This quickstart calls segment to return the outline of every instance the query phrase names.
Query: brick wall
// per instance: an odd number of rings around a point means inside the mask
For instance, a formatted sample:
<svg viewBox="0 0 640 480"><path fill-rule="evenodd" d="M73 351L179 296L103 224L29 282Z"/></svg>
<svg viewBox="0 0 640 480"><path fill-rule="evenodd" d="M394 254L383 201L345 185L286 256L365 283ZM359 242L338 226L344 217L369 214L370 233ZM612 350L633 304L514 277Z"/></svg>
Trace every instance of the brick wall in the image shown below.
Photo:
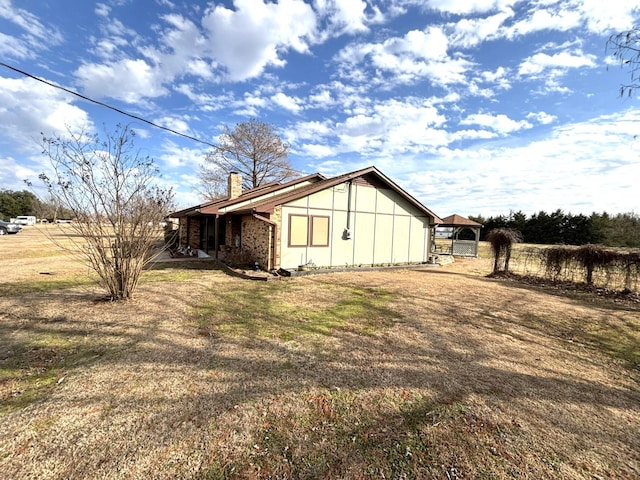
<svg viewBox="0 0 640 480"><path fill-rule="evenodd" d="M200 222L198 218L184 217L180 217L179 230L180 246L189 246L194 249L199 248L200 242Z"/></svg>
<svg viewBox="0 0 640 480"><path fill-rule="evenodd" d="M258 261L261 268L265 269L273 265L269 265L271 235L270 234L270 226L267 222L257 219L252 216L247 215L242 217L242 248L243 252L249 255L254 261Z"/></svg>
<svg viewBox="0 0 640 480"><path fill-rule="evenodd" d="M239 197L242 193L242 176L235 172L230 172L228 179L228 195L230 199Z"/></svg>

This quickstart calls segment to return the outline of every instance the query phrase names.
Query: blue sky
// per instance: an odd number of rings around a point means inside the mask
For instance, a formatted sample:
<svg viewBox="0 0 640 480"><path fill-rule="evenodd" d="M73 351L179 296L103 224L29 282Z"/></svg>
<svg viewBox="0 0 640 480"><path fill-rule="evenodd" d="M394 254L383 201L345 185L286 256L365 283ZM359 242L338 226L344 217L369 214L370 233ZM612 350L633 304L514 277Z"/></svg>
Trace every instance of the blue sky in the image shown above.
<svg viewBox="0 0 640 480"><path fill-rule="evenodd" d="M290 160L297 171L331 176L374 165L438 215L496 215L519 209L528 214L559 209L573 213L640 211L637 183L640 173L640 105L637 98L619 98L618 87L630 78L605 49L608 36L640 24L638 0L385 0L280 0L239 0L222 2L117 0L101 2L62 0L19 1L0 0L0 57L4 63L140 117L213 144L224 128L253 117L275 125L281 137L291 144ZM138 133L137 147L154 158L162 173L161 183L174 186L179 207L198 203L198 169L211 147L141 123L0 66L0 188L23 190L25 177L32 179L48 167L39 147L40 132L50 135L70 128L110 129L117 123L129 123Z"/></svg>

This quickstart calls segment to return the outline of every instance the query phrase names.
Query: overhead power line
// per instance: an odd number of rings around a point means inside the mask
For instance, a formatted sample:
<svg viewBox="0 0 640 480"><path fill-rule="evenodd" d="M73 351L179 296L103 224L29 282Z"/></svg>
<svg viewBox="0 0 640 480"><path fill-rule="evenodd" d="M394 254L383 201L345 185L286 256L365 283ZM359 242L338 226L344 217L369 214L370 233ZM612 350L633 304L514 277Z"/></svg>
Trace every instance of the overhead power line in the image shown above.
<svg viewBox="0 0 640 480"><path fill-rule="evenodd" d="M104 107L131 118L145 123L157 128L161 129L196 142L212 147L217 150L221 150L219 146L192 136L185 134L164 126L155 123L139 116L131 114L125 111L103 102L91 98L67 88L48 81L22 70L0 61L0 65L8 69L54 88L58 89L82 99L100 106ZM306 175L308 173L292 169L291 170L302 175Z"/></svg>
<svg viewBox="0 0 640 480"><path fill-rule="evenodd" d="M35 76L29 73L9 65L0 61L0 65L8 69L57 89L59 89L82 99L117 112L121 114L174 134L217 149L219 148L217 145L177 131L167 127L160 125L136 115L131 114L106 103L96 100L69 89L48 81Z"/></svg>

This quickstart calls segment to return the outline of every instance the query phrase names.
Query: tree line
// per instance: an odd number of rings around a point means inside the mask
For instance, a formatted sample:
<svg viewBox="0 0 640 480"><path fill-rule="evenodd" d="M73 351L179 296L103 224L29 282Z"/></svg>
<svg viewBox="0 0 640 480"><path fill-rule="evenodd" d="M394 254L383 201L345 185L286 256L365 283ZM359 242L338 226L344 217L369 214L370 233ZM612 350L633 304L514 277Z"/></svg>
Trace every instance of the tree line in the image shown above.
<svg viewBox="0 0 640 480"><path fill-rule="evenodd" d="M640 215L634 212L611 214L606 212L598 213L594 212L590 215L566 213L559 209L551 213L541 211L528 216L521 211L511 212L507 215L493 216L486 218L481 215L468 217L473 220L483 224L480 239L484 241L491 230L502 228L518 230L522 235L523 242L535 244L558 244L575 245L600 244L615 247L627 247L636 248L640 247Z"/></svg>
<svg viewBox="0 0 640 480"><path fill-rule="evenodd" d="M35 216L39 219L47 219L52 221L58 218L63 218L70 219L74 217L73 211L56 204L55 200L47 201L42 201L36 197L33 193L27 190L16 191L4 189L0 189L0 219L7 221L18 216L26 215Z"/></svg>

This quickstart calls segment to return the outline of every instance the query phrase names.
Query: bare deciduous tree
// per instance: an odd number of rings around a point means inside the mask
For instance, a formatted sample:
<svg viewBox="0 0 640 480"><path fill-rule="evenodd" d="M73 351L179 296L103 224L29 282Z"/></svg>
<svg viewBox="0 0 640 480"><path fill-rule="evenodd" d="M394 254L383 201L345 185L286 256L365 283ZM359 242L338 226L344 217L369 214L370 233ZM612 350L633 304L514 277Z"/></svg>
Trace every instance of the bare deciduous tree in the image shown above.
<svg viewBox="0 0 640 480"><path fill-rule="evenodd" d="M199 173L200 179L197 189L201 195L210 200L221 198L227 194L227 185L229 172L234 170L228 171L215 164L212 158L212 152L207 156L205 165L201 165Z"/></svg>
<svg viewBox="0 0 640 480"><path fill-rule="evenodd" d="M620 96L632 96L633 92L640 87L640 28L635 27L627 31L610 36L607 45L607 50L612 49L614 58L619 61L621 66L628 69L630 74L630 82L620 86Z"/></svg>
<svg viewBox="0 0 640 480"><path fill-rule="evenodd" d="M249 189L274 181L285 181L296 177L298 173L294 172L288 159L290 146L277 135L274 126L252 118L250 121L238 123L233 129L226 127L224 132L220 137L220 144L215 150L208 154L205 165L201 167L200 172L203 183L202 192L210 198L223 195L229 172L236 172L242 175L244 189Z"/></svg>
<svg viewBox="0 0 640 480"><path fill-rule="evenodd" d="M73 212L73 222L69 227L73 235L73 254L85 259L98 276L100 283L107 291L111 300L125 300L132 297L144 265L151 259L161 239L162 231L160 225L173 206L173 191L155 186L158 170L151 158L141 157L134 147L135 132L127 126L118 125L112 133L107 133L102 140L98 134L75 133L68 129L68 137L42 138L43 153L51 161L52 173L39 175L51 197L56 203Z"/></svg>

